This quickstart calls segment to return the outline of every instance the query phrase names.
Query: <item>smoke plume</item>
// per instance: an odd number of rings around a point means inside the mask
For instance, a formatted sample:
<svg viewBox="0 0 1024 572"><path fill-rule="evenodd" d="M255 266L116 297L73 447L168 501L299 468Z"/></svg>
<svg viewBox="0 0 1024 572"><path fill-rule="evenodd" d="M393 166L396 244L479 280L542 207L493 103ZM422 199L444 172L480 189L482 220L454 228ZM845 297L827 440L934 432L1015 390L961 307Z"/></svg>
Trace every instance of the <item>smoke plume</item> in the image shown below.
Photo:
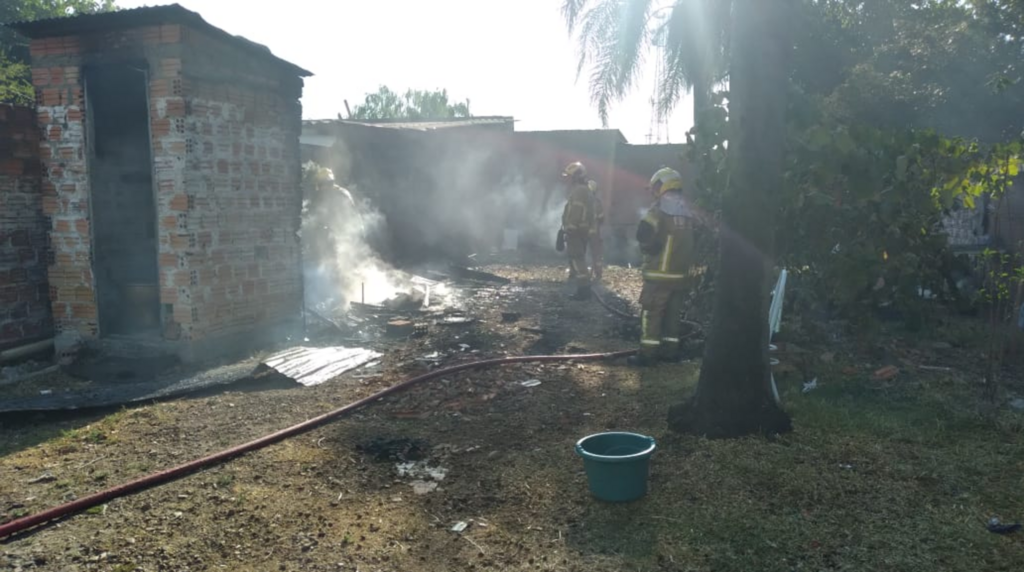
<svg viewBox="0 0 1024 572"><path fill-rule="evenodd" d="M415 138L407 140L394 138L386 141L372 140L336 147L330 166L337 166L352 194L333 184L316 184L318 166L307 164L307 198L303 208L302 234L306 258L306 287L309 304L325 310L343 309L353 302L377 304L417 287L412 276L396 268L429 267L433 264L462 263L472 254L483 256L502 249L506 231L515 231L517 249L552 253L565 197L558 170L548 157L518 157L499 146L477 141ZM350 172L348 165L359 165L358 173Z"/></svg>
<svg viewBox="0 0 1024 572"><path fill-rule="evenodd" d="M304 178L307 194L303 204L301 232L304 248L306 297L309 305L322 310L346 309L352 302L378 304L410 289L412 285L411 278L384 261L371 245L372 238L387 231L383 215L366 198L355 198L348 190L338 186L331 181L317 181L317 175L324 171L314 164L307 164Z"/></svg>

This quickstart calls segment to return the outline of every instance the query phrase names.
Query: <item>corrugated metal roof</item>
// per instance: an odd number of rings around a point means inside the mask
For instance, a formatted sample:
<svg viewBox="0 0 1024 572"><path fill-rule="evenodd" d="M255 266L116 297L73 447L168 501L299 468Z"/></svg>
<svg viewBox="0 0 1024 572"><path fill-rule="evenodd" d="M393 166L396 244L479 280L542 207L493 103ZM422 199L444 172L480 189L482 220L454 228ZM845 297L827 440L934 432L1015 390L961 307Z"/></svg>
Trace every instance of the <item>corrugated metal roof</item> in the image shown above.
<svg viewBox="0 0 1024 572"><path fill-rule="evenodd" d="M628 141L619 129L567 129L563 130L541 130L517 131L517 135L537 135L539 136L550 135L559 136L557 135L578 136L576 135L589 136L600 135L611 137L622 143L628 143Z"/></svg>
<svg viewBox="0 0 1024 572"><path fill-rule="evenodd" d="M333 379L348 371L363 366L383 355L371 350L360 348L332 347L310 348L302 346L283 351L270 357L263 364L307 387L317 385Z"/></svg>
<svg viewBox="0 0 1024 572"><path fill-rule="evenodd" d="M273 54L268 47L249 40L241 36L233 35L205 21L200 14L191 11L177 4L160 6L144 7L106 12L10 23L5 25L32 39L97 32L136 27L170 24L179 24L208 32L253 54L264 57L285 67L302 77L310 77L312 73Z"/></svg>
<svg viewBox="0 0 1024 572"><path fill-rule="evenodd" d="M328 135L308 134L300 135L300 144L321 147L331 147L336 143L337 137Z"/></svg>
<svg viewBox="0 0 1024 572"><path fill-rule="evenodd" d="M356 125L370 127L405 130L429 131L433 130L491 125L502 125L514 123L514 118L505 116L482 116L478 117L458 118L451 119L418 121L402 120L386 120L358 121L334 119L304 120L304 125L312 126L329 125Z"/></svg>

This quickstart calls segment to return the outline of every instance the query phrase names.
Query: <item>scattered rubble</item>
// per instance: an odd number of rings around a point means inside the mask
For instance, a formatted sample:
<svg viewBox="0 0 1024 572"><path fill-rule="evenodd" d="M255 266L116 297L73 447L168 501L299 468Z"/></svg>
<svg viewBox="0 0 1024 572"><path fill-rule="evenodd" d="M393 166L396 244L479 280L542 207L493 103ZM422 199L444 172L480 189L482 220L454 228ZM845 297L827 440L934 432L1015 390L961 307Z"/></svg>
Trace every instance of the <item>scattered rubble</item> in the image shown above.
<svg viewBox="0 0 1024 572"><path fill-rule="evenodd" d="M873 379L880 381L889 380L894 378L899 374L899 369L892 365L888 365L877 370L873 374Z"/></svg>
<svg viewBox="0 0 1024 572"><path fill-rule="evenodd" d="M1003 523L998 517L993 517L987 522L986 527L990 533L1005 535L1015 533L1023 528L1021 523Z"/></svg>
<svg viewBox="0 0 1024 572"><path fill-rule="evenodd" d="M56 478L51 472L46 472L41 475L31 480L27 481L27 484L39 484L52 482L56 480Z"/></svg>
<svg viewBox="0 0 1024 572"><path fill-rule="evenodd" d="M389 337L396 338L408 337L414 334L416 329L415 325L408 320L396 319L387 322L385 330L385 334Z"/></svg>

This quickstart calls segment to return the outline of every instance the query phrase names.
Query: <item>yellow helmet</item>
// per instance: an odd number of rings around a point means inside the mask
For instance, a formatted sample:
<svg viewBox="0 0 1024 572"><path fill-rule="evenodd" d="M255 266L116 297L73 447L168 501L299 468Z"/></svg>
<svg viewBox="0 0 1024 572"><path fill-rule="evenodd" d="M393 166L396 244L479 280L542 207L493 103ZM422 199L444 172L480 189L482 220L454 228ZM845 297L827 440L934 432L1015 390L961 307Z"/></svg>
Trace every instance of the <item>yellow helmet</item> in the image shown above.
<svg viewBox="0 0 1024 572"><path fill-rule="evenodd" d="M656 172L652 177L650 181L650 187L656 196L660 197L670 190L681 190L683 185L681 176L679 172L671 168L663 167Z"/></svg>
<svg viewBox="0 0 1024 572"><path fill-rule="evenodd" d="M586 170L584 166L581 162L577 161L569 164L564 170L561 177L574 181L585 180L586 176Z"/></svg>

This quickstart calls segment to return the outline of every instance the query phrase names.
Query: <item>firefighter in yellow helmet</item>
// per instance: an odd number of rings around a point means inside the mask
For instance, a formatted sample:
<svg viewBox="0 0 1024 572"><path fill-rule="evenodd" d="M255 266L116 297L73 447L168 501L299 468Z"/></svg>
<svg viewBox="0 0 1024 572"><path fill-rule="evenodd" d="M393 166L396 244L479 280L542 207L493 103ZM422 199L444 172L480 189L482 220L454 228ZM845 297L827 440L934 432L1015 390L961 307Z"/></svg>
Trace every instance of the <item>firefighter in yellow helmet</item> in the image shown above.
<svg viewBox="0 0 1024 572"><path fill-rule="evenodd" d="M598 281L602 280L603 272L603 243L601 233L601 228L605 219L605 213L602 201L595 181L589 179L588 184L591 197L591 202L594 214L594 223L590 232L589 245L591 260L591 267L593 278Z"/></svg>
<svg viewBox="0 0 1024 572"><path fill-rule="evenodd" d="M697 277L695 266L696 232L699 220L683 195L682 177L675 169L661 168L653 175L650 182L650 188L657 200L639 224L636 236L644 257L642 269L643 285L640 300L642 311L641 347L639 354L630 360L634 365L648 365L658 360L675 360L680 350L681 315L686 298Z"/></svg>
<svg viewBox="0 0 1024 572"><path fill-rule="evenodd" d="M579 161L568 165L561 175L567 190L567 200L562 217L562 226L559 232L559 242L563 243L569 259L570 269L570 280L576 281L576 291L571 298L575 300L586 300L590 298L590 275L586 260L586 253L594 223L594 211L585 167Z"/></svg>

